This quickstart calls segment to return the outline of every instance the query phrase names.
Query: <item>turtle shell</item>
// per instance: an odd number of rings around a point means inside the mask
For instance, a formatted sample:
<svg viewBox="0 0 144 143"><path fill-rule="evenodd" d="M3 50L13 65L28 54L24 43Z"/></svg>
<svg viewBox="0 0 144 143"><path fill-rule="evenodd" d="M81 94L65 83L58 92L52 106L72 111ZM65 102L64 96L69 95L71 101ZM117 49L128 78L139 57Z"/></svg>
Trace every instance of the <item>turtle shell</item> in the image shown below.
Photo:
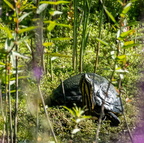
<svg viewBox="0 0 144 143"><path fill-rule="evenodd" d="M79 84L81 77L83 74L80 74L73 76L63 81L53 92L51 98L52 105L64 105L69 106L67 107L73 106L74 103L79 106L83 105L82 104L82 97L81 92L79 86Z"/></svg>
<svg viewBox="0 0 144 143"><path fill-rule="evenodd" d="M104 102L104 109L108 111L111 111L115 113L121 113L122 111L122 107L120 99L118 95L118 93L115 89L113 85L109 83L109 81L107 79L96 74L91 74L87 73L82 75L80 81L80 85L81 91L83 96L85 96L83 99L83 104L87 105L88 109L91 110L98 110L98 107L101 107ZM89 103L84 101L88 99L84 99L84 98L88 98L89 96Z"/></svg>

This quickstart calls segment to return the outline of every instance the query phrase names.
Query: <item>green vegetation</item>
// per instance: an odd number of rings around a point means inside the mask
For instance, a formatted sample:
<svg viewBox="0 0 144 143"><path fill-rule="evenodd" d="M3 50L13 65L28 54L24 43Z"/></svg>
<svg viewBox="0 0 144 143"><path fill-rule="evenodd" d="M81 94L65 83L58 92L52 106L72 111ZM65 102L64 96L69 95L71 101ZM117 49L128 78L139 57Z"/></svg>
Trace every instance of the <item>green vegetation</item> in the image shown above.
<svg viewBox="0 0 144 143"><path fill-rule="evenodd" d="M136 106L136 96L137 92L136 83L139 79L139 67L142 63L141 59L143 54L142 43L143 41L142 24L144 4L143 0L78 0L56 0L48 1L37 0L33 1L27 0L3 0L0 4L0 63L0 140L15 143L26 143L65 142L92 142L96 140L96 134L98 125L96 121L90 120L89 117L84 115L85 110L77 107L71 109L66 107L62 108L54 107L49 107L50 103L50 98L53 90L59 85L61 81L73 75L83 72L93 72L105 77L110 80L120 93L122 99L128 126L130 129L134 129L137 112ZM98 139L99 143L104 142L116 142L125 129L127 131L126 123L123 114L120 118L122 122L119 127L110 127L109 120L104 120L101 126Z"/></svg>

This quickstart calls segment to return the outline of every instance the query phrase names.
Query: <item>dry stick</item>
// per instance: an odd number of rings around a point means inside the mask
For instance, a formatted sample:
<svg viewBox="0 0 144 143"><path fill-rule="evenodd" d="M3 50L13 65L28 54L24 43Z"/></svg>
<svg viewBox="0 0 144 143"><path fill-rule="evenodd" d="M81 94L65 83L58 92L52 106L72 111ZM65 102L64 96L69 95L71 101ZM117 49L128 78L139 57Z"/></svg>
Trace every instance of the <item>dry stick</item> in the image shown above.
<svg viewBox="0 0 144 143"><path fill-rule="evenodd" d="M73 57L72 58L73 68L76 72L77 70L78 60L77 57L78 59L77 54L77 35L78 21L78 9L77 11L78 7L78 1L76 0L74 0L74 19L73 34L73 38L74 36L73 41Z"/></svg>
<svg viewBox="0 0 144 143"><path fill-rule="evenodd" d="M3 102L2 95L2 91L1 88L2 90L1 83L1 78L0 80L0 111L5 122L5 119L4 111ZM4 123L3 128L2 141L2 143L6 142L4 141L5 137L5 128L6 128Z"/></svg>
<svg viewBox="0 0 144 143"><path fill-rule="evenodd" d="M19 85L18 78L18 56L16 56L15 65L15 71L16 69L15 78L15 87L16 91L15 96L15 109L14 124L14 143L17 143L17 139L18 125L18 109L19 105L18 107L19 98L18 85ZM16 34L15 39L15 49L17 53L18 51L18 42L17 44L18 38L18 33L19 25L19 21L17 20L15 24L15 29L16 33L14 34ZM19 19L19 8L17 6L17 2L18 1L14 0L15 4L16 18Z"/></svg>
<svg viewBox="0 0 144 143"><path fill-rule="evenodd" d="M10 139L11 137L10 142L13 143L13 129L12 116L12 109L11 100L11 96L10 89L11 91L10 85L11 87L10 82L10 69L8 69L8 96L9 110L9 115L10 129Z"/></svg>
<svg viewBox="0 0 144 143"><path fill-rule="evenodd" d="M132 143L134 143L132 134L128 125L126 117L124 110L122 101L121 96L121 88L122 90L121 84L122 82L120 77L119 86L119 93L120 91L119 95L122 108L122 112L123 110L122 114L123 114L126 125L130 139Z"/></svg>
<svg viewBox="0 0 144 143"><path fill-rule="evenodd" d="M39 82L37 85L38 85L38 89L42 102L45 113L47 121L49 125L53 136L56 143L58 143L57 139L54 132L51 122L49 118L48 111L47 113L46 107L43 96L41 90Z"/></svg>
<svg viewBox="0 0 144 143"><path fill-rule="evenodd" d="M6 81L5 88L5 121L6 133L6 137L7 135L6 141L9 143L9 135L8 122L8 113L7 109L8 105L7 100L8 102L8 92L7 94L8 89L7 78L8 73L7 69L7 65L8 61L7 62L7 58L6 56L6 60L5 71L5 83Z"/></svg>

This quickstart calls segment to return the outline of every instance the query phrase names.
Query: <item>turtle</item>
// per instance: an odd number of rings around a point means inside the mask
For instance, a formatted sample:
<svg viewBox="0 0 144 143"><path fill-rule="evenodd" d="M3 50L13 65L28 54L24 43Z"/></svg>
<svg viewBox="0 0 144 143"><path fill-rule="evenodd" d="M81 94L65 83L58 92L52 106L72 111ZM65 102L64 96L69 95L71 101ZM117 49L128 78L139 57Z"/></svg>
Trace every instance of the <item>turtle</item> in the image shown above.
<svg viewBox="0 0 144 143"><path fill-rule="evenodd" d="M117 114L121 114L123 111L123 107L118 93L113 85L105 78L93 73L87 73L82 75L80 80L79 85L81 91L82 97L82 102L84 107L86 105L88 109L88 114L94 115L99 114L100 116L102 107L103 105L104 111L104 116L109 117L107 118L111 120L111 126L118 126L119 122L120 124L120 120L117 116Z"/></svg>
<svg viewBox="0 0 144 143"><path fill-rule="evenodd" d="M105 78L97 74L93 73L81 73L79 74L71 77L65 80L54 90L52 95L51 98L51 104L54 105L64 105L70 107L72 107L74 103L78 106L81 107L86 106L88 109L87 114L94 116L98 116L99 117L103 103L104 103L104 113L103 118L106 117L111 120L111 125L113 126L117 126L120 122L119 117L118 119L117 114L121 114L123 110L121 103L120 96L119 98L118 93L112 84L109 84L109 81ZM107 91L108 85L109 87L108 93Z"/></svg>

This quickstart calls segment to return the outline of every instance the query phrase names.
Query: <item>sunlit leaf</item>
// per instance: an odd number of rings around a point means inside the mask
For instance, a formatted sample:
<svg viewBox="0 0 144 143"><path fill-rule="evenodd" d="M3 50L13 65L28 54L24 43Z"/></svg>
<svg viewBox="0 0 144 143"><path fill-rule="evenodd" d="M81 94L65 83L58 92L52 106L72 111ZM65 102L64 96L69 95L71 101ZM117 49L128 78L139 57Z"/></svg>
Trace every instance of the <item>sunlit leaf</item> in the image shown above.
<svg viewBox="0 0 144 143"><path fill-rule="evenodd" d="M13 11L15 9L12 4L8 1L7 0L3 0Z"/></svg>
<svg viewBox="0 0 144 143"><path fill-rule="evenodd" d="M36 12L38 14L39 14L47 8L48 4L44 3L40 5L39 6Z"/></svg>
<svg viewBox="0 0 144 143"><path fill-rule="evenodd" d="M44 3L47 4L55 5L62 4L66 4L71 2L65 1L59 1L55 2L51 1L41 1L40 4Z"/></svg>
<svg viewBox="0 0 144 143"><path fill-rule="evenodd" d="M122 5L123 7L123 4L121 0L116 0Z"/></svg>
<svg viewBox="0 0 144 143"><path fill-rule="evenodd" d="M127 4L123 9L122 14L125 14L129 11L132 4L131 2Z"/></svg>
<svg viewBox="0 0 144 143"><path fill-rule="evenodd" d="M49 21L44 21L44 23L48 24L46 23L54 24L58 26L67 27L68 28L72 28L72 26L67 24L57 23L55 21L51 21L47 20Z"/></svg>
<svg viewBox="0 0 144 143"><path fill-rule="evenodd" d="M71 40L73 38L65 37L61 37L63 38L60 37L58 38L53 38L50 40L58 40L62 41L67 40Z"/></svg>
<svg viewBox="0 0 144 143"><path fill-rule="evenodd" d="M19 76L18 79L23 79L28 78L28 76ZM17 79L14 77L9 80L14 81Z"/></svg>
<svg viewBox="0 0 144 143"><path fill-rule="evenodd" d="M58 11L52 11L50 12L49 12L52 16L59 15L60 15L64 12Z"/></svg>
<svg viewBox="0 0 144 143"><path fill-rule="evenodd" d="M121 30L119 29L117 33L117 39L120 35Z"/></svg>
<svg viewBox="0 0 144 143"><path fill-rule="evenodd" d="M124 69L121 69L119 66L118 69L117 67L115 71L121 73L128 73L128 70Z"/></svg>
<svg viewBox="0 0 144 143"><path fill-rule="evenodd" d="M57 26L68 27L68 28L72 28L72 26L70 25L64 24L56 23Z"/></svg>
<svg viewBox="0 0 144 143"><path fill-rule="evenodd" d="M122 38L123 39L124 38L131 34L133 34L135 31L135 29L134 29L121 33L120 37L118 39L122 40L120 39Z"/></svg>
<svg viewBox="0 0 144 143"><path fill-rule="evenodd" d="M7 27L5 26L6 27L1 27L0 25L0 29L4 30L7 35L9 39L13 38L11 30Z"/></svg>
<svg viewBox="0 0 144 143"><path fill-rule="evenodd" d="M124 41L124 46L128 46L129 45L134 44L134 41L126 41L125 43Z"/></svg>
<svg viewBox="0 0 144 143"><path fill-rule="evenodd" d="M20 22L25 18L33 12L28 12L30 13L25 13L20 17L19 17L18 21Z"/></svg>
<svg viewBox="0 0 144 143"><path fill-rule="evenodd" d="M121 55L116 57L119 59L120 60L126 59L126 55Z"/></svg>
<svg viewBox="0 0 144 143"><path fill-rule="evenodd" d="M81 130L78 128L74 129L73 129L71 133L74 134L75 134Z"/></svg>
<svg viewBox="0 0 144 143"><path fill-rule="evenodd" d="M107 46L108 44L108 43L98 38L96 38L97 41Z"/></svg>
<svg viewBox="0 0 144 143"><path fill-rule="evenodd" d="M30 26L32 27L28 27L23 29L18 30L18 34L19 32L20 34L26 32L33 30L39 27L35 26Z"/></svg>
<svg viewBox="0 0 144 143"><path fill-rule="evenodd" d="M24 42L25 44L30 52L31 52L31 48L27 42L25 40Z"/></svg>
<svg viewBox="0 0 144 143"><path fill-rule="evenodd" d="M12 49L14 45L14 42L10 39L6 39L5 44L5 48L4 46L5 51L10 52Z"/></svg>
<svg viewBox="0 0 144 143"><path fill-rule="evenodd" d="M13 51L12 50L12 54L15 56L20 57L25 59L29 59L29 58L17 52Z"/></svg>
<svg viewBox="0 0 144 143"><path fill-rule="evenodd" d="M9 84L11 85L15 84L15 80L12 81L11 80Z"/></svg>
<svg viewBox="0 0 144 143"><path fill-rule="evenodd" d="M130 44L126 46L121 47L125 49L127 48L130 48L135 46L139 46L141 44L136 43L134 44Z"/></svg>
<svg viewBox="0 0 144 143"><path fill-rule="evenodd" d="M51 42L45 42L47 43L43 43L43 46L47 47L53 45L53 43Z"/></svg>
<svg viewBox="0 0 144 143"><path fill-rule="evenodd" d="M6 65L2 62L0 62L0 65Z"/></svg>
<svg viewBox="0 0 144 143"><path fill-rule="evenodd" d="M50 23L47 28L48 31L52 31L55 27L56 26L56 22L54 21Z"/></svg>
<svg viewBox="0 0 144 143"><path fill-rule="evenodd" d="M104 9L106 13L115 24L116 22L116 21L112 14L107 10L105 6L104 5Z"/></svg>
<svg viewBox="0 0 144 143"><path fill-rule="evenodd" d="M75 114L72 109L69 108L65 106L61 106L64 108L68 111L69 111L72 116L75 116Z"/></svg>

